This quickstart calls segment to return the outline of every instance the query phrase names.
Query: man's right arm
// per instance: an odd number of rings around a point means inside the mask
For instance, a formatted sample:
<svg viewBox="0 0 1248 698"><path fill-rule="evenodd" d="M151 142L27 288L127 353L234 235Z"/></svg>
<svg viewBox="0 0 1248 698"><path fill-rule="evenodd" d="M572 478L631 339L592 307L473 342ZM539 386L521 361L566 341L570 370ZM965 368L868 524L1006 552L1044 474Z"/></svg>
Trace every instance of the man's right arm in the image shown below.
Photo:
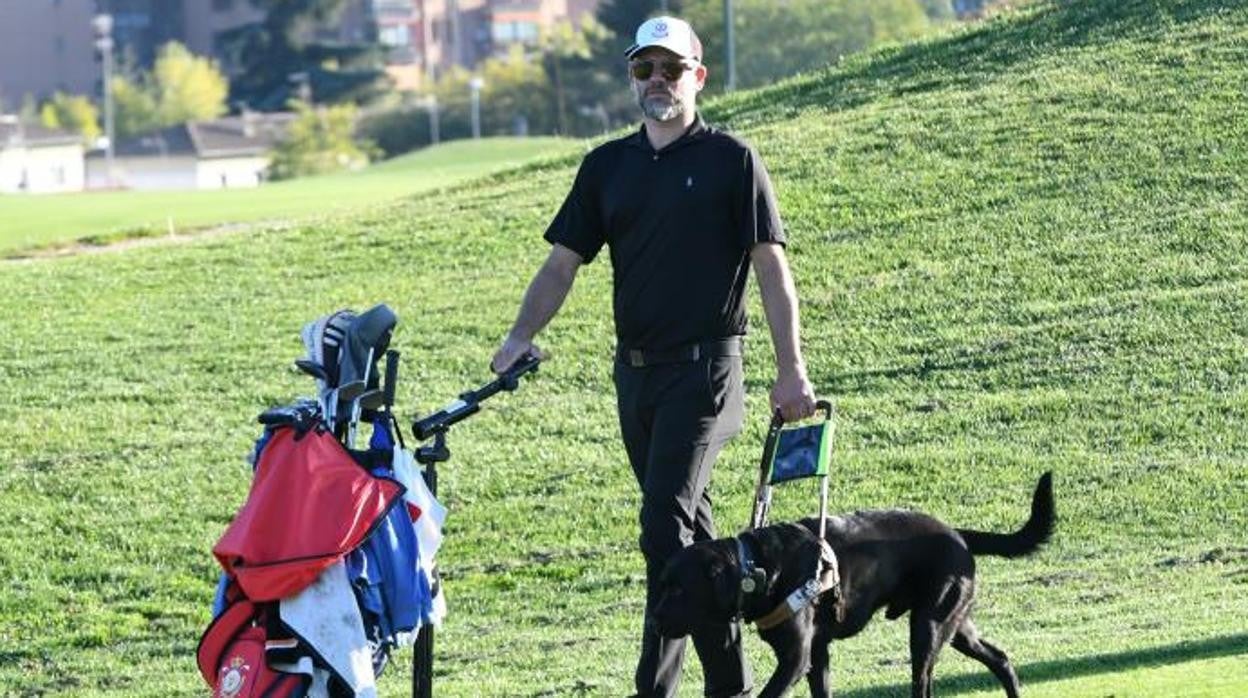
<svg viewBox="0 0 1248 698"><path fill-rule="evenodd" d="M491 367L497 374L505 371L526 354L532 354L544 358L543 352L532 343L533 339L549 322L561 307L583 262L581 255L562 245L555 242L549 255L528 286L516 319L504 342L491 360Z"/></svg>

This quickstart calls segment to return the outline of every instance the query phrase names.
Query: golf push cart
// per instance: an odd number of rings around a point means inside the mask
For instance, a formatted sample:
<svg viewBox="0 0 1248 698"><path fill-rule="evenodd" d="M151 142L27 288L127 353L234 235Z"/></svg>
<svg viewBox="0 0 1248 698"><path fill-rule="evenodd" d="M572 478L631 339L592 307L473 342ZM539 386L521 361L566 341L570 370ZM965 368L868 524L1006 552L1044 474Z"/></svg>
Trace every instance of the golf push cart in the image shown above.
<svg viewBox="0 0 1248 698"><path fill-rule="evenodd" d="M434 629L446 612L434 559L441 542L445 509L436 499L437 465L451 458L446 439L449 428L481 410L481 403L500 392L515 391L522 376L536 370L539 360L529 356L478 389L466 391L440 410L411 422L411 434L424 445L408 450L393 410L400 354L388 346L397 318L389 308L380 304L360 315L345 309L307 324L301 334L308 355L294 363L316 381L317 396L267 410L258 417L264 429L252 452L253 479L246 500L212 551L223 569L213 606L213 619L202 636L196 656L202 677L220 698L260 696L377 696L376 677L386 668L392 649L414 645L412 696L431 697ZM361 422L372 426L367 445L356 447Z"/></svg>

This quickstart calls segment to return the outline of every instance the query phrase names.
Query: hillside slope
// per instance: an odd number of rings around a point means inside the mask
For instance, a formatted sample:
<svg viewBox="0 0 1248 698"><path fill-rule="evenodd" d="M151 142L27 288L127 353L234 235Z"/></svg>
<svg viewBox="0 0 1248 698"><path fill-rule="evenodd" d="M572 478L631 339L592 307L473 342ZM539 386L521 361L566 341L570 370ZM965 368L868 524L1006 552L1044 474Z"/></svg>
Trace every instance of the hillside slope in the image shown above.
<svg viewBox="0 0 1248 698"><path fill-rule="evenodd" d="M1052 468L1060 520L1054 542L1034 559L981 562L978 625L1013 658L1025 685L1182 662L1215 667L1226 698L1248 689L1246 664L1208 661L1248 653L1248 427L1248 92L1248 5L1208 0L1102 0L1045 5L948 36L861 56L823 72L717 102L706 113L755 143L773 174L792 241L789 251L803 300L804 340L813 382L840 407L833 508L919 507L960 526L1006 531L1022 521L1037 476ZM17 694L199 695L192 656L207 615L217 569L208 551L245 495L255 413L310 389L291 369L301 323L334 308L388 301L402 317L394 343L404 354L400 410L427 412L487 377L485 367L546 247L539 237L575 173L575 157L499 175L432 196L258 236L222 236L188 245L0 266L0 285L12 309L0 355L0 576L0 686ZM583 272L563 312L542 338L553 357L535 378L453 432L440 486L451 513L442 560L451 613L437 646L438 696L621 695L630 689L644 585L635 546L637 497L617 437L609 373L611 341L608 265L596 262ZM722 532L735 531L747 518L772 372L766 333L756 321L748 364L749 426L723 455L712 483ZM905 626L881 621L833 651L838 696L907 695ZM941 695L993 687L983 668L946 651L935 673ZM815 493L800 483L777 494L776 519L813 510ZM402 695L410 654L403 652L383 682L384 695ZM771 660L752 636L756 674L768 674ZM681 695L700 694L694 662Z"/></svg>

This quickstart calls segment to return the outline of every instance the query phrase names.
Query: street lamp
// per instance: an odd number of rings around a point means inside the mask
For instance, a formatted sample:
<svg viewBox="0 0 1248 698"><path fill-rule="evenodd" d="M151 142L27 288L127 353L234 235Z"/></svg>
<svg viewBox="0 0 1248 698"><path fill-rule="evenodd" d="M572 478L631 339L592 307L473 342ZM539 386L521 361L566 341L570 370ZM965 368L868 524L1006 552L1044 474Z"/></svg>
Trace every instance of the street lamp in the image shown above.
<svg viewBox="0 0 1248 698"><path fill-rule="evenodd" d="M471 91L472 109L472 136L475 140L480 138L480 92L484 86L484 82L482 78L475 76L469 80L469 87Z"/></svg>
<svg viewBox="0 0 1248 698"><path fill-rule="evenodd" d="M730 92L736 89L735 33L734 28L735 16L733 0L724 0L724 14L726 57L726 73L725 90Z"/></svg>
<svg viewBox="0 0 1248 698"><path fill-rule="evenodd" d="M111 188L114 180L114 117L112 83L114 41L112 37L113 19L110 14L98 14L91 19L95 37L95 47L100 52L102 61L106 151L106 184Z"/></svg>
<svg viewBox="0 0 1248 698"><path fill-rule="evenodd" d="M430 144L434 145L440 142L440 132L439 107L436 94L429 94L422 100L422 104L428 112L429 120L430 140Z"/></svg>

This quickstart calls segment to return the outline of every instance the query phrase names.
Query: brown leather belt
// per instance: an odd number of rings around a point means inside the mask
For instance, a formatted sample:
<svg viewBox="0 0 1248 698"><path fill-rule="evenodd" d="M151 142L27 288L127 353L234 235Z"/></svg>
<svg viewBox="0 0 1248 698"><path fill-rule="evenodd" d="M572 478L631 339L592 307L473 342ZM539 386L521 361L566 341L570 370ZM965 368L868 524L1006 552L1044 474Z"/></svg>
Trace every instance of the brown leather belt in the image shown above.
<svg viewBox="0 0 1248 698"><path fill-rule="evenodd" d="M742 356L743 337L734 336L725 338L701 342L660 350L619 346L616 351L616 360L633 368L641 368L665 364L695 362L704 357Z"/></svg>

